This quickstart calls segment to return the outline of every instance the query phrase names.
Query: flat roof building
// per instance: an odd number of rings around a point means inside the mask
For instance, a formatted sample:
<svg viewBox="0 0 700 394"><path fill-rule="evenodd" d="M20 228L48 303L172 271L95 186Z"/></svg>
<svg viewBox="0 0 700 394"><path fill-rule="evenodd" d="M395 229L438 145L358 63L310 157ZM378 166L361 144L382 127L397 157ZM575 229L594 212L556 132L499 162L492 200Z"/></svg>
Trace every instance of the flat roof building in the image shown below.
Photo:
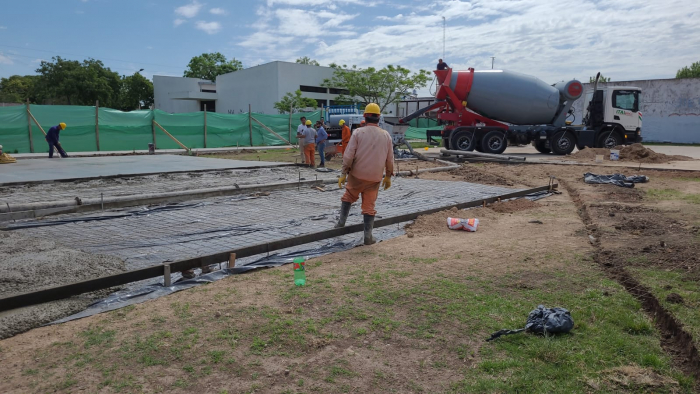
<svg viewBox="0 0 700 394"><path fill-rule="evenodd" d="M202 111L205 103L208 111L231 114L248 112L249 104L253 112L272 114L280 113L274 108L274 103L280 101L286 94L301 90L302 97L316 99L319 107L335 104L334 100L342 92L338 89L322 87L324 79L332 79L335 70L330 67L317 66L287 62L276 61L217 76L215 83L194 78L154 76L154 108L173 113Z"/></svg>

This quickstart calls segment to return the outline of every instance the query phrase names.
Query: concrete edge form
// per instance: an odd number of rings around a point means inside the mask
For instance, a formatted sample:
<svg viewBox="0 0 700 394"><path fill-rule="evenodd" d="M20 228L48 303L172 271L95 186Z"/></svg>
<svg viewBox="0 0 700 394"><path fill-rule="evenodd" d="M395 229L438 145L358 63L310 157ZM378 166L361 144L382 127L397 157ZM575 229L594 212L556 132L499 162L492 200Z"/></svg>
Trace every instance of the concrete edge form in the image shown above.
<svg viewBox="0 0 700 394"><path fill-rule="evenodd" d="M165 265L161 264L141 269L61 286L52 287L34 292L20 294L0 299L0 312L18 308L66 298L84 293L122 285L137 281L163 276L166 272ZM231 253L235 253L237 258L242 258L317 241L333 238L365 230L362 223L341 228L336 228L285 239L263 244L259 244L234 250L168 263L171 272L177 272L217 263L228 260ZM455 208L460 209L476 207L503 200L525 196L536 192L551 191L557 188L559 184L552 184L545 186L523 190L499 196L457 204L452 204L417 212L375 220L374 228L382 227L414 220L421 216Z"/></svg>

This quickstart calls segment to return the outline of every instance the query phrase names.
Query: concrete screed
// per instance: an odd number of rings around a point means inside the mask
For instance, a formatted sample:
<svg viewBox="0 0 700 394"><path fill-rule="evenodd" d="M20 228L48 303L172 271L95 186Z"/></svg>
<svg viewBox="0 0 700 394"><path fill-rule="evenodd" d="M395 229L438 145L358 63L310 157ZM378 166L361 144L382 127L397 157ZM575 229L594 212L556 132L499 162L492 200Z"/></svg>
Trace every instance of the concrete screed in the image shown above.
<svg viewBox="0 0 700 394"><path fill-rule="evenodd" d="M139 208L116 210L94 215L64 215L40 221L17 222L18 225L56 221L57 225L14 230L28 237L50 238L87 252L117 256L124 259L129 270L171 261L211 254L329 229L335 224L343 190L328 185L326 192L310 189L274 191L268 196L238 196L214 198L162 206L155 209ZM479 200L517 191L513 189L460 182L453 182L398 178L389 190L380 192L376 208L381 217L390 217L445 205ZM362 219L359 204L354 204L347 225L360 223ZM107 220L90 220L103 217Z"/></svg>
<svg viewBox="0 0 700 394"><path fill-rule="evenodd" d="M46 159L21 160L11 165L0 165L0 185L8 183L39 182L48 182L60 180L85 179L93 178L164 173L251 168L287 166L292 164L288 163L249 161L229 160L177 155L134 155L126 156L60 158Z"/></svg>

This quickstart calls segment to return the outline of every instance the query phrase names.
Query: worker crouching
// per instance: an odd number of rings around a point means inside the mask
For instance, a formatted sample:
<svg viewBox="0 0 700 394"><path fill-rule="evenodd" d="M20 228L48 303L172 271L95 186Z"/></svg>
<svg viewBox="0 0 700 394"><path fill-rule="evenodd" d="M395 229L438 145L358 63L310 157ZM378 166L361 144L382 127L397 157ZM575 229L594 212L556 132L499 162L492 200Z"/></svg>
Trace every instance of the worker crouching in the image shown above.
<svg viewBox="0 0 700 394"><path fill-rule="evenodd" d="M371 103L366 106L364 114L366 125L355 130L352 134L343 155L343 162L342 173L338 181L340 189L347 182L345 193L341 199L342 203L339 221L336 227L344 227L352 204L362 197L361 209L364 219L364 245L373 245L376 241L372 234L376 212L375 206L380 184L386 191L391 185L391 176L393 172L393 149L392 140L388 132L378 127L380 116L380 108L376 103Z"/></svg>

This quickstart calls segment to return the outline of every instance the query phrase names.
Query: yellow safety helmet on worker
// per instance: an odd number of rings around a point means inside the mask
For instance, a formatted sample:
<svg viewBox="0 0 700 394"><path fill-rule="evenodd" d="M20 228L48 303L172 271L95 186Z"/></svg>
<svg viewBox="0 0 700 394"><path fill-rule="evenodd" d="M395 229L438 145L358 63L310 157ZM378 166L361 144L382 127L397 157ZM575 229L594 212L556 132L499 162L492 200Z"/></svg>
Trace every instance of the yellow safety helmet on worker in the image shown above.
<svg viewBox="0 0 700 394"><path fill-rule="evenodd" d="M367 123L378 124L380 119L381 111L380 107L375 103L369 103L366 107L363 115Z"/></svg>
<svg viewBox="0 0 700 394"><path fill-rule="evenodd" d="M342 119L339 121L339 125L341 126L345 124L346 123L344 119Z"/></svg>
<svg viewBox="0 0 700 394"><path fill-rule="evenodd" d="M312 121L310 120L306 120L305 124L308 126L312 125Z"/></svg>
<svg viewBox="0 0 700 394"><path fill-rule="evenodd" d="M66 126L66 123L61 122L60 124L59 122L59 125L61 129L61 130L65 130Z"/></svg>

